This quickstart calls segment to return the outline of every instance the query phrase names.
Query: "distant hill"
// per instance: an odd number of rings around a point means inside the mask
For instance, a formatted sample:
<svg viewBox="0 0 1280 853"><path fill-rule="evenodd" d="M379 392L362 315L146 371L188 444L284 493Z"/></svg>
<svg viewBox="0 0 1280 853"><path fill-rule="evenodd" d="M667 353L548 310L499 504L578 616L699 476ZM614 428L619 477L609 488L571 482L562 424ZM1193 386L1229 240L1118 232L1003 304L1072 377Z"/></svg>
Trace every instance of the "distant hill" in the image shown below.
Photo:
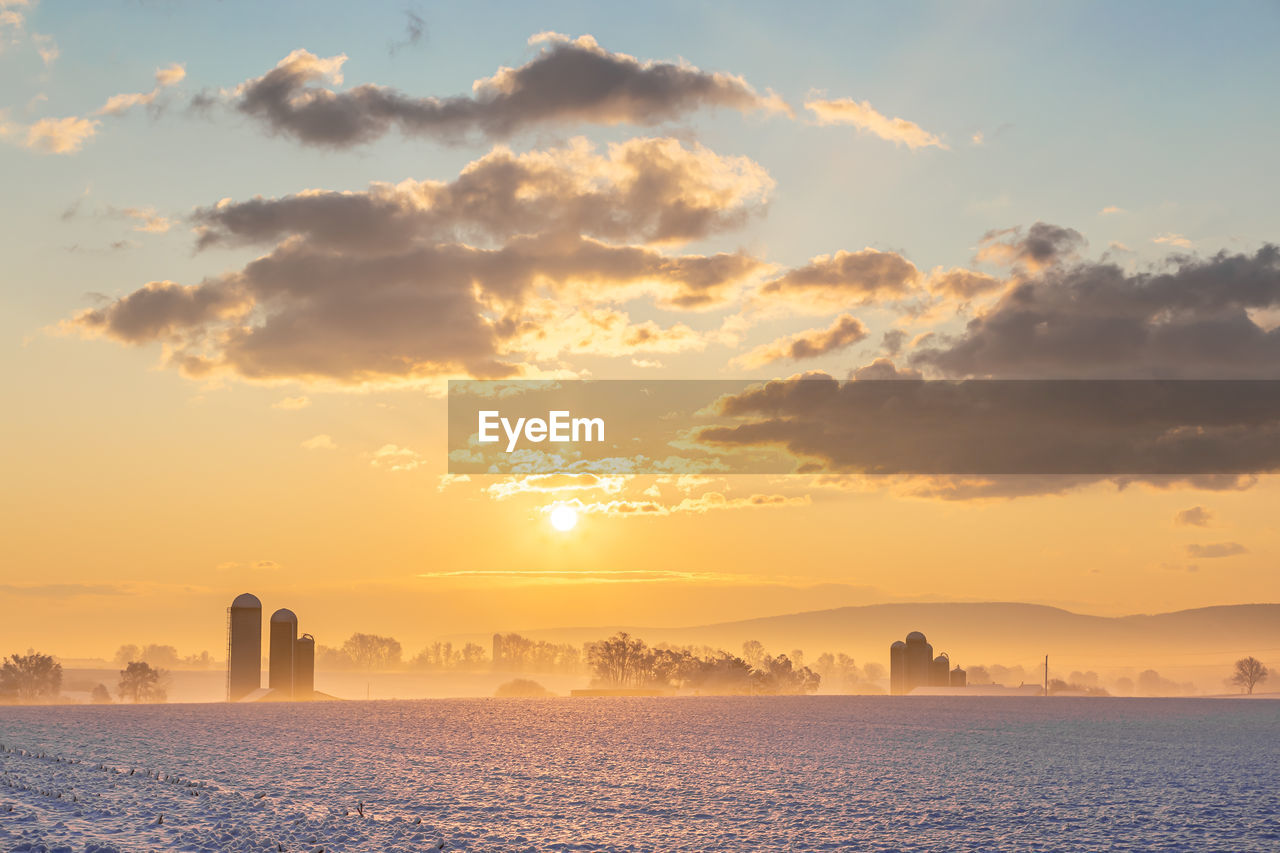
<svg viewBox="0 0 1280 853"><path fill-rule="evenodd" d="M1063 667L1099 669L1114 668L1201 669L1249 654L1274 662L1280 671L1280 604L1247 604L1209 607L1160 614L1104 617L1079 614L1053 607L1022 603L940 603L928 602L853 606L682 628L622 628L652 643L711 645L736 651L745 640L758 639L773 653L802 648L810 659L824 651L844 651L861 660L887 661L889 644L912 630L922 630L938 652L946 651L959 663L1029 664L1047 654ZM617 629L597 627L526 632L530 636L576 642L599 638Z"/></svg>

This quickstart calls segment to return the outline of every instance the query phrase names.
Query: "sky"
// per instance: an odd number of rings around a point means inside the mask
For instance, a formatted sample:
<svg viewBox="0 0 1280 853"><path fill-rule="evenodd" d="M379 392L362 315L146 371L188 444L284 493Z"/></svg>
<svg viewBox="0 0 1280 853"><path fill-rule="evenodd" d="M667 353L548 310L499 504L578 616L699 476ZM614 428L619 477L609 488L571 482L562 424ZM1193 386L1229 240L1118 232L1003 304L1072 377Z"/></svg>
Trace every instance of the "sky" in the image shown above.
<svg viewBox="0 0 1280 853"><path fill-rule="evenodd" d="M0 487L0 651L35 647L67 656L108 655L123 642L164 642L221 655L226 604L244 590L299 614L302 629L333 646L355 630L395 635L411 651L438 637L573 625L690 625L848 604L921 600L1019 600L1109 615L1278 599L1273 476L1166 482L669 476L548 481L446 475L445 385L448 378L776 378L816 370L834 377L1274 378L1280 353L1280 223L1273 143L1280 135L1280 7L1273 3L615 4L64 3L0 0L0 375L7 393ZM569 532L547 523L558 504L580 513Z"/></svg>

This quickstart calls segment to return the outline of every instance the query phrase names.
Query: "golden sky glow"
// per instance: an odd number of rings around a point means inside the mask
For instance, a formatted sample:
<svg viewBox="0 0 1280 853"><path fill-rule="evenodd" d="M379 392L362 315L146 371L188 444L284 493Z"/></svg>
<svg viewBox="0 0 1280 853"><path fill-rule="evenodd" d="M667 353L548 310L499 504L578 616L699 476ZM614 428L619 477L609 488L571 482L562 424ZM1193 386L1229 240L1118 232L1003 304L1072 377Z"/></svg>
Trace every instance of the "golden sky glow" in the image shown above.
<svg viewBox="0 0 1280 853"><path fill-rule="evenodd" d="M1273 377L1280 360L1278 214L1248 170L1269 168L1274 127L1209 128L1214 164L1164 122L1114 103L1040 98L1010 73L1054 75L1061 55L1032 70L1018 38L999 41L1017 54L958 76L961 56L850 55L847 46L768 25L778 55L651 31L624 10L594 26L472 17L440 22L439 53L391 52L374 15L321 34L274 23L236 55L209 56L199 26L147 19L110 63L86 35L95 23L37 3L4 33L0 166L4 203L4 472L0 495L0 652L32 646L67 656L107 655L122 642L163 642L222 655L224 606L245 590L298 613L323 644L360 630L394 634L410 650L437 638L574 625L689 625L841 605L906 600L1025 600L1105 615L1277 599L1276 480L1270 475L1157 487L1144 482L899 478L853 483L808 476L466 478L447 474L444 391L447 378L772 378L815 369L840 378ZM229 37L241 27L222 17L207 25ZM614 78L628 87L573 85Z"/></svg>

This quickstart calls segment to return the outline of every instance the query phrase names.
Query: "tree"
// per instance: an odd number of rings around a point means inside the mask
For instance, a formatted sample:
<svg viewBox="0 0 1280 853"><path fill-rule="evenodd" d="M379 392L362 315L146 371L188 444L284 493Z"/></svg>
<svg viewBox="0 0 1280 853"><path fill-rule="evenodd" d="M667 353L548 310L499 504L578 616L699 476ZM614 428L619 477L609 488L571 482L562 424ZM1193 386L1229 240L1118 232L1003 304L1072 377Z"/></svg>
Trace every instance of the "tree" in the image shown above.
<svg viewBox="0 0 1280 853"><path fill-rule="evenodd" d="M182 663L177 648L171 645L153 644L148 644L142 650L137 660L145 661L155 667L174 667Z"/></svg>
<svg viewBox="0 0 1280 853"><path fill-rule="evenodd" d="M100 683L94 687L91 693L91 701L95 704L109 704L112 702L111 695L108 689L105 685Z"/></svg>
<svg viewBox="0 0 1280 853"><path fill-rule="evenodd" d="M401 644L393 638L370 634L355 633L343 644L342 651L359 667L368 671L388 669L400 663L402 654Z"/></svg>
<svg viewBox="0 0 1280 853"><path fill-rule="evenodd" d="M595 676L594 681L605 686L616 687L630 686L637 683L646 667L648 652L647 646L643 640L633 638L625 632L621 632L608 639L590 644L587 653L587 658Z"/></svg>
<svg viewBox="0 0 1280 853"><path fill-rule="evenodd" d="M140 646L133 644L126 644L119 647L113 658L114 662L126 667L128 663L132 661L140 660L142 656Z"/></svg>
<svg viewBox="0 0 1280 853"><path fill-rule="evenodd" d="M1267 679L1270 674L1269 670L1263 663L1252 656L1249 656L1236 661L1234 671L1228 683L1244 688L1247 694L1252 694L1255 686Z"/></svg>
<svg viewBox="0 0 1280 853"><path fill-rule="evenodd" d="M120 672L118 692L122 699L128 699L135 703L146 701L164 701L166 695L161 683L167 673L163 670L151 667L148 663L140 661L128 662L125 669Z"/></svg>
<svg viewBox="0 0 1280 853"><path fill-rule="evenodd" d="M27 655L14 654L5 659L0 669L0 695L22 702L45 700L57 697L60 691L62 682L62 666L51 656L29 650Z"/></svg>
<svg viewBox="0 0 1280 853"><path fill-rule="evenodd" d="M765 657L765 649L762 643L757 640L751 640L743 643L743 651L742 658L754 669L759 668Z"/></svg>

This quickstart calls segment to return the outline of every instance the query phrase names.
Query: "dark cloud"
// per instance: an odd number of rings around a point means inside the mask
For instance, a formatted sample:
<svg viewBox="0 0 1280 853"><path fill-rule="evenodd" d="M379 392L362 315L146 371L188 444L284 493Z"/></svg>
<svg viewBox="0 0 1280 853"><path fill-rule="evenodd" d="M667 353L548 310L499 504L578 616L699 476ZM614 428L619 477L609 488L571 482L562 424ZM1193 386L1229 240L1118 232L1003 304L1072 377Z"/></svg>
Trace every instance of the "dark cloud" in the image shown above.
<svg viewBox="0 0 1280 853"><path fill-rule="evenodd" d="M416 97L370 83L340 92L321 85L326 81L340 85L345 55L324 59L297 49L265 75L246 81L234 91L233 104L238 110L263 122L274 132L285 134L306 144L343 148L371 141L397 128L404 134L457 142L477 134L491 138L505 138L531 127L555 123L655 125L703 108L721 107L745 111L786 108L776 97L760 95L739 76L702 70L684 63L641 61L629 55L605 51L589 35L574 39L546 32L530 40L544 46L536 57L519 68L502 68L492 76L475 82L472 94L447 97Z"/></svg>
<svg viewBox="0 0 1280 853"><path fill-rule="evenodd" d="M517 154L501 147L468 165L454 181L407 181L397 184L376 184L363 192L310 192L274 199L259 198L198 209L191 218L200 231L198 247L271 243L296 234L350 252L378 251L409 242L430 243L471 239L499 240L527 233L580 233L608 240L653 243L681 243L741 225L751 213L761 212L773 183L766 171L749 159L721 157L697 144L686 146L670 138L640 138L613 145L604 156L583 140L566 148Z"/></svg>
<svg viewBox="0 0 1280 853"><path fill-rule="evenodd" d="M895 356L900 353L907 340L908 336L906 332L900 329L892 329L885 332L882 337L881 344L882 349L890 356Z"/></svg>
<svg viewBox="0 0 1280 853"><path fill-rule="evenodd" d="M741 356L738 361L750 369L785 360L801 360L814 358L841 350L865 339L869 334L865 325L858 319L848 314L842 314L827 328L809 330L764 344Z"/></svg>
<svg viewBox="0 0 1280 853"><path fill-rule="evenodd" d="M345 383L405 380L451 373L500 378L521 372L515 361L533 318L545 319L534 303L545 289L573 306L621 300L646 292L662 305L694 309L721 299L761 264L745 254L669 255L639 246L615 246L572 235L516 237L498 249L481 249L463 244L412 245L359 254L334 251L321 241L288 240L236 272L188 286L167 282L152 283L101 308L86 310L69 322L73 328L133 344L165 342L171 362L193 377L224 370L248 379L322 379ZM630 329L601 329L638 350L665 348L662 334L649 325ZM580 340L564 340L561 346L586 352ZM543 333L538 346L554 352Z"/></svg>
<svg viewBox="0 0 1280 853"><path fill-rule="evenodd" d="M992 231L983 236L975 260L1019 268L1034 273L1059 263L1073 256L1088 243L1083 236L1073 229L1038 221L1024 232L1021 227Z"/></svg>
<svg viewBox="0 0 1280 853"><path fill-rule="evenodd" d="M920 371L909 368L898 368L890 358L875 358L872 363L858 367L851 372L850 379L857 380L917 380L922 378Z"/></svg>
<svg viewBox="0 0 1280 853"><path fill-rule="evenodd" d="M192 377L224 372L252 380L324 380L347 384L381 383L439 376L507 377L528 374L537 363L571 353L613 356L701 349L707 342L688 325L633 321L618 306L641 297L666 310L700 310L725 304L763 273L763 262L745 253L683 254L663 252L656 245L688 240L729 226L760 207L772 182L764 171L746 158L721 158L706 149L666 139L637 139L611 146L606 157L582 141L561 149L516 155L502 148L470 164L451 182L414 181L375 185L365 192L310 191L283 198L224 202L195 211L199 247L266 244L270 249L243 267L190 285L161 280L73 317L70 329L131 344L162 343L167 361Z"/></svg>
<svg viewBox="0 0 1280 853"><path fill-rule="evenodd" d="M1175 525L1180 526L1208 527L1213 514L1205 508L1197 505L1181 511L1175 514L1174 521Z"/></svg>
<svg viewBox="0 0 1280 853"><path fill-rule="evenodd" d="M910 475L909 492L925 496L960 499L1058 493L1107 480L1122 488L1138 483L1154 487L1235 490L1251 487L1256 474L1280 470L1280 382L842 382L817 373L762 384L718 399L718 412L734 421L696 431L700 443L719 450L732 449L753 453L773 447L796 460L798 472L825 475ZM907 378L885 359L854 374L857 380Z"/></svg>
<svg viewBox="0 0 1280 853"><path fill-rule="evenodd" d="M839 251L832 255L816 256L806 265L792 269L761 287L761 294L766 298L787 300L801 310L808 306L851 306L900 299L908 295L919 281L920 275L915 265L899 254L867 248L857 252Z"/></svg>
<svg viewBox="0 0 1280 853"><path fill-rule="evenodd" d="M1224 542L1208 544L1191 544L1187 546L1187 552L1190 557L1204 559L1222 558L1240 555L1248 553L1248 549L1240 543L1234 542Z"/></svg>
<svg viewBox="0 0 1280 853"><path fill-rule="evenodd" d="M428 32L426 21L416 10L407 9L404 11L405 21L404 33L401 39L391 44L388 52L393 56L403 49L416 47L426 39Z"/></svg>
<svg viewBox="0 0 1280 853"><path fill-rule="evenodd" d="M939 339L911 354L911 364L956 377L1086 378L1280 378L1280 330L1262 328L1253 312L1280 306L1280 249L1268 244L1252 255L1220 253L1207 259L1177 258L1166 271L1130 273L1111 263L1088 263L1052 268L1012 286L990 310L970 321L962 335Z"/></svg>

